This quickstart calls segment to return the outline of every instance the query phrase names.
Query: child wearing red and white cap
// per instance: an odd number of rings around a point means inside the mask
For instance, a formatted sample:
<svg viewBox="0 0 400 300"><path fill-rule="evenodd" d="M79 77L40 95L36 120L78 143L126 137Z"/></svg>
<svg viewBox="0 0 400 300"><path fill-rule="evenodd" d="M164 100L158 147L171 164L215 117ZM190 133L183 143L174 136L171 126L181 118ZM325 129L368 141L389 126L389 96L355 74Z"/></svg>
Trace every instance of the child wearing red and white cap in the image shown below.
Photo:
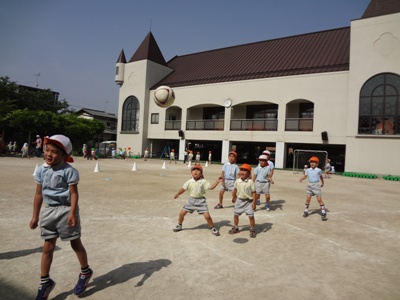
<svg viewBox="0 0 400 300"><path fill-rule="evenodd" d="M88 260L86 251L81 241L81 229L78 202L79 196L77 187L79 180L79 174L77 170L71 166L68 162L74 162L71 156L72 148L72 144L68 137L61 135L53 135L52 137L43 139L46 145L44 156L45 163L38 168L35 174L35 182L37 183L36 192L34 198L33 215L29 225L30 229L35 229L38 225L40 212L43 201L46 205L41 214L40 227L41 233L41 237L44 241L41 263L41 283L38 289L37 299L47 299L49 294L55 286L55 282L50 277L50 270L58 236L65 241L70 241L71 247L75 252L81 268L77 283L73 289L74 295L79 295L84 292L93 273L88 264Z"/></svg>
<svg viewBox="0 0 400 300"><path fill-rule="evenodd" d="M174 199L178 198L181 194L188 190L190 196L179 213L178 221L178 225L172 230L175 232L181 231L184 218L187 213L192 213L196 210L199 214L203 214L209 226L211 231L214 235L219 236L220 234L218 230L214 226L213 221L209 213L208 207L206 201L205 194L207 190L213 190L217 186L221 179L218 179L212 184L204 179L202 166L195 164L191 169L192 178L184 183L183 187L175 194Z"/></svg>
<svg viewBox="0 0 400 300"><path fill-rule="evenodd" d="M252 169L249 164L242 164L240 168L239 177L235 182L234 185L233 197L232 202L235 203L234 214L234 225L228 234L235 234L240 231L238 226L239 222L239 216L244 213L249 217L250 227L250 238L256 238L255 226L255 222L254 213L256 209L256 191L254 182L251 178L251 173Z"/></svg>
<svg viewBox="0 0 400 300"><path fill-rule="evenodd" d="M327 219L326 209L321 195L322 193L321 189L324 185L324 181L322 173L322 169L318 168L319 161L318 157L313 156L309 159L310 167L306 170L304 175L300 178L300 182L307 178L308 178L306 197L305 207L303 217L308 217L309 213L309 206L312 196L316 196L318 202L320 206L321 212L322 221L326 221Z"/></svg>
<svg viewBox="0 0 400 300"><path fill-rule="evenodd" d="M266 200L265 205L265 209L270 212L270 184L275 182L272 179L272 172L268 162L268 158L264 153L258 157L259 163L254 172L253 179L254 183L255 182L257 198L260 199L260 194L265 194L265 198ZM257 202L259 205L259 200Z"/></svg>

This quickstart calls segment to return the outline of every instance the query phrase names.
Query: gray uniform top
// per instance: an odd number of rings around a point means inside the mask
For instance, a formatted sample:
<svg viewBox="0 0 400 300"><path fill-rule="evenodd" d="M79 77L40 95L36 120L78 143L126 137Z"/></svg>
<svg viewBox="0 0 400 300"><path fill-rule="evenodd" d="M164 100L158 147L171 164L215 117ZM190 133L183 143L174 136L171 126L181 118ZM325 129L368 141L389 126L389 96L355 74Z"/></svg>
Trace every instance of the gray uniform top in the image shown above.
<svg viewBox="0 0 400 300"><path fill-rule="evenodd" d="M35 174L35 182L42 185L42 194L44 202L48 205L54 206L55 205L65 205L70 206L71 202L69 189L69 185L79 184L79 174L77 170L67 163L63 163L53 167L46 164L40 166Z"/></svg>

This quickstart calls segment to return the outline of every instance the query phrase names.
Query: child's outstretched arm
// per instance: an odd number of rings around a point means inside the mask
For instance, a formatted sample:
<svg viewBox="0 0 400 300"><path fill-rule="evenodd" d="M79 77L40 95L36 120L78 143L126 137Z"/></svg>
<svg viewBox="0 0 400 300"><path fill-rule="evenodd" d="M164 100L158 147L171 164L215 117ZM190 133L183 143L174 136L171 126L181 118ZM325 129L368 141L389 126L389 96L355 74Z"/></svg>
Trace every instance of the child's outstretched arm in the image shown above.
<svg viewBox="0 0 400 300"><path fill-rule="evenodd" d="M325 186L324 185L324 180L322 174L320 177L321 183L321 187Z"/></svg>
<svg viewBox="0 0 400 300"><path fill-rule="evenodd" d="M42 193L42 186L41 184L37 184L34 198L33 209L33 215L29 225L30 229L35 229L38 225L40 211L43 200Z"/></svg>
<svg viewBox="0 0 400 300"><path fill-rule="evenodd" d="M185 189L181 188L174 196L174 199L178 198L179 196L180 195L185 192Z"/></svg>
<svg viewBox="0 0 400 300"><path fill-rule="evenodd" d="M211 190L215 189L215 188L219 183L220 182L224 181L219 177L218 179L217 177L217 179L213 184L212 183L208 189Z"/></svg>

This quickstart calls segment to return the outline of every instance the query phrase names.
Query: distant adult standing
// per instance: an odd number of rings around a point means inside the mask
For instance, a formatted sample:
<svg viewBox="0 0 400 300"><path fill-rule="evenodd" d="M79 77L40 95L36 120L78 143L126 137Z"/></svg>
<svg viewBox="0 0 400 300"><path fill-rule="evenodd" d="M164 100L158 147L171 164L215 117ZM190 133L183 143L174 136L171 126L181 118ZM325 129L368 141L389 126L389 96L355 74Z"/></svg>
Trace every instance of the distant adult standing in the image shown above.
<svg viewBox="0 0 400 300"><path fill-rule="evenodd" d="M41 157L42 151L42 140L39 134L38 136L37 134L35 144L36 144L35 151L35 156L37 157Z"/></svg>
<svg viewBox="0 0 400 300"><path fill-rule="evenodd" d="M29 147L28 143L24 143L22 148L21 149L21 158L28 157L26 158L30 159L29 152Z"/></svg>
<svg viewBox="0 0 400 300"><path fill-rule="evenodd" d="M89 159L88 151L87 146L86 144L83 144L82 148L83 158L85 158Z"/></svg>

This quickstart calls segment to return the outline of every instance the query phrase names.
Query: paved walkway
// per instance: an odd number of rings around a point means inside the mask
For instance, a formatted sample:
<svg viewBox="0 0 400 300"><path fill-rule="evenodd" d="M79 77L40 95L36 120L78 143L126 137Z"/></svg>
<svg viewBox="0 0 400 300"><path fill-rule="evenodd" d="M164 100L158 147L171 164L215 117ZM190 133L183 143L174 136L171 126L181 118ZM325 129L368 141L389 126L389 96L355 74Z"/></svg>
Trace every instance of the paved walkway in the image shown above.
<svg viewBox="0 0 400 300"><path fill-rule="evenodd" d="M249 239L248 217L240 216L241 232L233 236L228 234L233 220L233 209L229 193L225 194L224 209L214 210L220 188L208 192L207 198L212 218L222 234L218 238L211 234L202 216L188 214L183 225L184 230L175 234L171 229L177 224L177 216L188 194L183 194L177 200L172 197L190 176L189 168L181 162L174 164L166 163L166 169L162 169L163 160L110 160L88 161L78 157L73 165L80 171L81 179L79 186L83 233L82 240L88 252L90 264L96 274L83 297L89 299L248 299L382 299L400 299L400 182L377 179L366 179L337 176L327 179L323 192L323 198L328 209L328 221L322 222L317 210L318 206L316 199L311 200L311 208L316 211L304 220L302 216L305 197L306 182L299 183L299 175L289 171L275 170L275 184L271 187L272 211L266 212L261 205L255 216L258 235L255 239ZM38 230L31 231L28 226L32 213L32 204L35 187L32 174L37 163L43 163L41 159L0 158L0 294L2 299L34 299L40 276L41 241ZM68 242L58 241L50 276L58 282L49 299L76 299L72 292L79 270L79 264ZM212 165L205 168L205 178L212 181L220 175L221 165ZM93 172L98 161L100 172ZM138 171L132 171L134 162Z"/></svg>

